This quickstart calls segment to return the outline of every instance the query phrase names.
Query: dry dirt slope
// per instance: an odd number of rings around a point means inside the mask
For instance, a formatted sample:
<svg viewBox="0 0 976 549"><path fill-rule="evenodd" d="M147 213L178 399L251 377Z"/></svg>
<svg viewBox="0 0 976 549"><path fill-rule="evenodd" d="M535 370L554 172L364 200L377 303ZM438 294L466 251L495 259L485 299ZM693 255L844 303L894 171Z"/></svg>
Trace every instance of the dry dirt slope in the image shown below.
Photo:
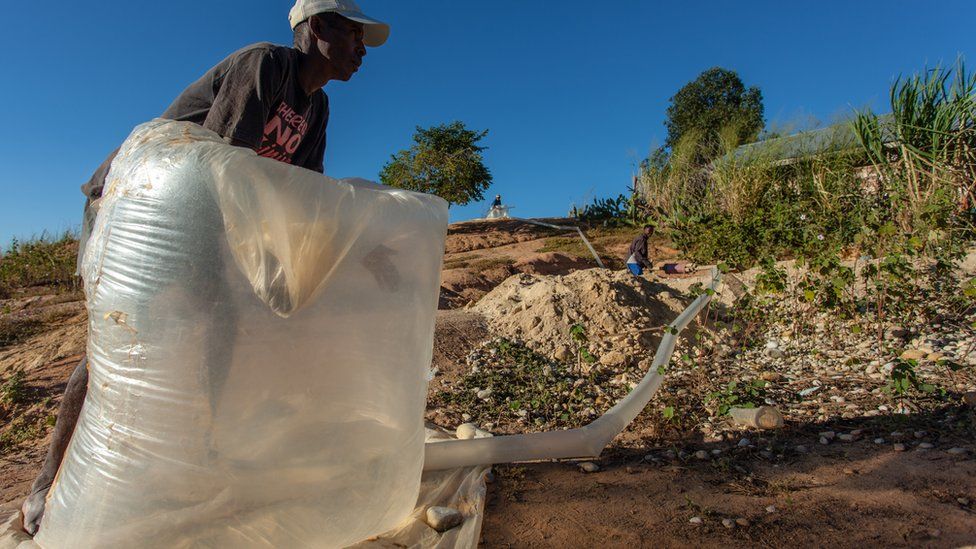
<svg viewBox="0 0 976 549"><path fill-rule="evenodd" d="M731 438L706 438L700 433L663 433L658 429L660 409L649 410L600 460L601 471L586 476L571 463L500 466L491 487L482 540L486 547L765 546L799 545L956 547L976 541L976 463L971 456L950 457L927 422L937 426L940 417L917 416L880 432L877 423L863 418L798 423L775 435L744 433ZM84 345L85 315L77 294L50 295L37 288L34 296L2 301L3 320L28 316L38 320L20 342L0 349L0 380L7 382L14 368L25 371L19 384L22 400L1 405L0 502L17 503L26 493L47 447L48 419L57 406L64 383ZM479 297L514 272L563 272L593 265L577 238L514 221L452 225L448 239L442 307L457 307ZM435 345L435 363L444 371L432 383L433 392L464 373L467 354L492 336L483 317L466 310L448 310L439 314ZM620 261L632 232L595 230L588 232L607 259ZM851 443L817 444L821 431L853 432L862 429L871 434ZM669 378L670 396L693 391L694 378L685 378L681 384ZM910 451L893 452L889 431L900 431ZM929 439L939 445L931 451L916 448ZM886 445L872 444L874 434L887 438ZM719 457L697 460L696 450ZM740 438L748 436L752 445L739 447ZM458 418L447 417L444 426L452 427ZM691 516L703 519L701 525L688 522ZM766 446L782 453L768 457ZM674 251L661 249L658 255L671 256Z"/></svg>

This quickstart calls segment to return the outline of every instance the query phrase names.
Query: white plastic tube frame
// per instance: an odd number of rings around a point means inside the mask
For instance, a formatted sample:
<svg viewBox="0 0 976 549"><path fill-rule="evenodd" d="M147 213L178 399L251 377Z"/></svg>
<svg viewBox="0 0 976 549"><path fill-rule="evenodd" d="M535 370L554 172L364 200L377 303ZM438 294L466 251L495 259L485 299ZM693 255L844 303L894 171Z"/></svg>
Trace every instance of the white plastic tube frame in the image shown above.
<svg viewBox="0 0 976 549"><path fill-rule="evenodd" d="M576 226L562 226L540 222L532 220L520 218L512 218L523 222L555 229L576 231L595 259L600 268L606 268L601 259L581 229Z"/></svg>
<svg viewBox="0 0 976 549"><path fill-rule="evenodd" d="M713 267L711 280L707 290L701 295L669 325L660 343L651 366L639 384L624 398L600 417L584 427L568 430L461 440L452 440L428 443L425 448L424 470L438 470L469 466L526 461L598 456L614 437L630 424L644 408L662 384L664 377L657 369L669 363L680 333L698 314L712 298L721 280L721 273Z"/></svg>

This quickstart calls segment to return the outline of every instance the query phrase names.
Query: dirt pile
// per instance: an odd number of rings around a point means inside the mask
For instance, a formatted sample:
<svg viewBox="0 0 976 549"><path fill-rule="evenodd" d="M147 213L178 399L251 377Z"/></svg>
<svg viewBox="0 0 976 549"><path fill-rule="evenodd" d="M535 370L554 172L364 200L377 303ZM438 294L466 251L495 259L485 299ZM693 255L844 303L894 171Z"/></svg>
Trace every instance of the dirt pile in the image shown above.
<svg viewBox="0 0 976 549"><path fill-rule="evenodd" d="M576 360L578 347L582 344L602 364L610 366L637 362L653 353L660 338L661 328L675 318L686 305L686 300L666 286L633 276L629 272L600 269L589 269L574 272L568 275L534 275L522 273L509 278L481 299L472 309L486 317L494 332L511 339L522 341L532 350L562 361ZM585 341L574 340L571 330L574 325L581 325L585 331Z"/></svg>

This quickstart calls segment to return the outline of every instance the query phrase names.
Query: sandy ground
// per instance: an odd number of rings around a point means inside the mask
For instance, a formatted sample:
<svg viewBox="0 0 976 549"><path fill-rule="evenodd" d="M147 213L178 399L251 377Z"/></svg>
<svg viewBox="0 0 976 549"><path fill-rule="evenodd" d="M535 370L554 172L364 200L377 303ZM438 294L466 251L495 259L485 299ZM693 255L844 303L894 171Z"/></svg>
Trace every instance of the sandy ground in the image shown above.
<svg viewBox="0 0 976 549"><path fill-rule="evenodd" d="M655 437L646 412L596 461L602 470L587 475L571 462L497 466L490 490L481 542L485 547L762 546L909 546L956 547L976 542L976 462L971 455L956 458L939 451L894 451L890 444L874 445L869 438L850 444L817 445L816 434L824 425L795 425L771 435L780 446L807 445L811 452L769 461L750 448L703 460L644 459L676 446L674 440ZM0 502L6 510L15 507L25 497L42 461L50 434L47 418L56 411L66 380L84 349L86 323L80 300L54 304L45 297L8 314L23 314L23 310L57 306L69 312L49 316L41 332L16 345L0 349L0 379L5 379L14 368L24 369L32 405L2 409L2 432L10 433L19 416L28 416L38 433L0 451ZM483 223L452 225L446 261L475 282L445 290L442 308L463 306L517 270L526 269L547 252L539 252L548 239L561 233L508 222L491 226ZM440 371L431 384L431 394L462 373L466 353L491 336L482 317L466 310L441 310L438 315L433 365ZM631 236L624 232L594 238L609 259L622 255ZM542 257L544 265L556 264L555 272L588 258L567 252L564 258ZM710 451L713 443L685 438L680 447ZM677 287L687 287L694 279L666 278ZM722 519L741 519L748 525L723 526ZM673 257L673 250L658 250L659 257ZM462 294L474 288L467 297L450 296L451 291ZM857 429L857 419L846 426ZM698 516L702 524L688 522Z"/></svg>

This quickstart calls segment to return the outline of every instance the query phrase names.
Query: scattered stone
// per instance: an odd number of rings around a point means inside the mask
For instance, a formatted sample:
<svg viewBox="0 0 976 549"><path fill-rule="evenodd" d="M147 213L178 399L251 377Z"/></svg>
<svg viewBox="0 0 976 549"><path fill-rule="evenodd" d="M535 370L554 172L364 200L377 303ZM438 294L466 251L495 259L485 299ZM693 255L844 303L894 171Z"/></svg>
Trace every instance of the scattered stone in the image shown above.
<svg viewBox="0 0 976 549"><path fill-rule="evenodd" d="M484 400L488 399L492 393L492 391L490 388L488 389L479 390L476 394L477 398Z"/></svg>
<svg viewBox="0 0 976 549"><path fill-rule="evenodd" d="M852 434L841 434L837 436L838 439L844 442L852 442L857 438Z"/></svg>
<svg viewBox="0 0 976 549"><path fill-rule="evenodd" d="M453 528L459 525L463 522L463 516L458 510L448 507L432 506L427 509L426 514L426 522L430 527L439 532L444 532Z"/></svg>
<svg viewBox="0 0 976 549"><path fill-rule="evenodd" d="M847 468L843 469L844 474L849 475L854 475L858 472L855 470L850 468Z"/></svg>
<svg viewBox="0 0 976 549"><path fill-rule="evenodd" d="M739 526L744 527L748 527L750 524L748 520L740 517L740 518L735 519L735 523Z"/></svg>
<svg viewBox="0 0 976 549"><path fill-rule="evenodd" d="M907 449L906 448L905 444L901 443L895 443L893 446L894 451L899 452L903 452Z"/></svg>
<svg viewBox="0 0 976 549"><path fill-rule="evenodd" d="M880 437L873 440L874 443L880 445L885 444L885 439Z"/></svg>
<svg viewBox="0 0 976 549"><path fill-rule="evenodd" d="M477 427L472 423L464 423L456 427L455 434L458 439L471 439L475 438Z"/></svg>
<svg viewBox="0 0 976 549"><path fill-rule="evenodd" d="M960 497L956 499L958 503L964 506L968 506L970 504L970 500L964 497Z"/></svg>
<svg viewBox="0 0 976 549"><path fill-rule="evenodd" d="M809 451L807 447L803 445L798 445L794 448L796 452L802 454L808 453L808 451Z"/></svg>
<svg viewBox="0 0 976 549"><path fill-rule="evenodd" d="M704 522L703 521L701 517L695 516L696 517L692 517L689 519L689 523L696 525L700 525Z"/></svg>
<svg viewBox="0 0 976 549"><path fill-rule="evenodd" d="M917 439L921 439L928 435L927 431L923 431L919 430L921 431L915 431L913 436Z"/></svg>
<svg viewBox="0 0 976 549"><path fill-rule="evenodd" d="M765 355L770 358L779 360L785 358L786 356L785 352L778 348L767 348L764 352Z"/></svg>
<svg viewBox="0 0 976 549"><path fill-rule="evenodd" d="M833 431L825 431L820 433L820 437L825 438L829 440L833 440L836 436L836 433Z"/></svg>
<svg viewBox="0 0 976 549"><path fill-rule="evenodd" d="M709 458L709 453L704 450L699 450L694 453L695 458L701 460L705 460Z"/></svg>
<svg viewBox="0 0 976 549"><path fill-rule="evenodd" d="M925 442L918 444L918 449L923 450L933 449L934 445L930 443Z"/></svg>
<svg viewBox="0 0 976 549"><path fill-rule="evenodd" d="M600 467L596 463L590 462L583 462L578 464L579 469L585 473L594 473L600 471Z"/></svg>
<svg viewBox="0 0 976 549"><path fill-rule="evenodd" d="M947 454L954 455L964 455L968 454L968 449L960 447L954 447L947 450Z"/></svg>
<svg viewBox="0 0 976 549"><path fill-rule="evenodd" d="M776 512L778 510L777 509L774 505L770 505L765 508L765 510L766 512L771 514Z"/></svg>
<svg viewBox="0 0 976 549"><path fill-rule="evenodd" d="M739 442L737 446L740 447L747 447L751 445L751 441L747 438L742 438Z"/></svg>
<svg viewBox="0 0 976 549"><path fill-rule="evenodd" d="M827 438L822 436L819 440L820 444L825 445L829 445L830 443L830 439Z"/></svg>
<svg viewBox="0 0 976 549"><path fill-rule="evenodd" d="M914 360L918 361L927 356L927 352L925 350L917 349L910 349L903 352L900 356L901 359L906 360Z"/></svg>
<svg viewBox="0 0 976 549"><path fill-rule="evenodd" d="M726 518L722 520L722 524L725 528L730 529L734 528L736 522L731 519L727 518Z"/></svg>

